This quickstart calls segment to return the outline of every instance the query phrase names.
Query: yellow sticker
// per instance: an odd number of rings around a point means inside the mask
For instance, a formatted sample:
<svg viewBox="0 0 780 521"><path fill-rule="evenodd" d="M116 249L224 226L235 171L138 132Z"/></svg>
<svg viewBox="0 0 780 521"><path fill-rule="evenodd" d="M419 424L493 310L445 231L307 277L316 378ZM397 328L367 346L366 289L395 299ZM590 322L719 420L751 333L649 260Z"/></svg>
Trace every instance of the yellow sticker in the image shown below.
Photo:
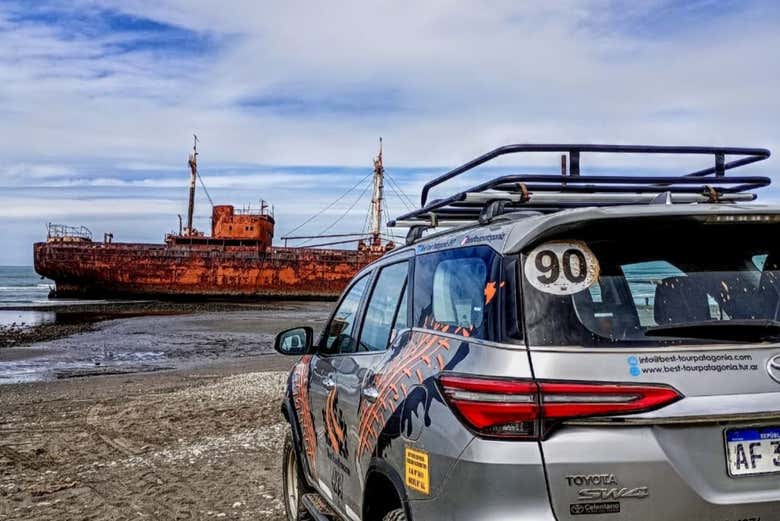
<svg viewBox="0 0 780 521"><path fill-rule="evenodd" d="M405 477L406 485L412 489L427 495L430 494L429 464L428 453L406 447L405 452Z"/></svg>

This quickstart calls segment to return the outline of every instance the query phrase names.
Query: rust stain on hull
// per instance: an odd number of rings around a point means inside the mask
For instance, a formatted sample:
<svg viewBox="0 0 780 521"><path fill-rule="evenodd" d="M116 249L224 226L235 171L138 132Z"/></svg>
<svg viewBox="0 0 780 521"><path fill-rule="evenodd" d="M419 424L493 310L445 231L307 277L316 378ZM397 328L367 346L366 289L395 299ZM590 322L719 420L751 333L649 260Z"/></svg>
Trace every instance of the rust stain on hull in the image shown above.
<svg viewBox="0 0 780 521"><path fill-rule="evenodd" d="M262 251L255 247L235 247L220 249L149 244L42 242L34 245L35 270L40 274L55 281L57 297L140 297L285 298L336 298L356 272L381 256L383 252L269 247Z"/></svg>

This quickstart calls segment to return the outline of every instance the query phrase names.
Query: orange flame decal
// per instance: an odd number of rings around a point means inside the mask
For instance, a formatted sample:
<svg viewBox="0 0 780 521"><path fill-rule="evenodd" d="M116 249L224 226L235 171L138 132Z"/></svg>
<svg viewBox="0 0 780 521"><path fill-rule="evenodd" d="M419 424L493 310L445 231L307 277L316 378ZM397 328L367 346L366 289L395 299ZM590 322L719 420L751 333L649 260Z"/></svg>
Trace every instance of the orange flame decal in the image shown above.
<svg viewBox="0 0 780 521"><path fill-rule="evenodd" d="M485 300L485 304L486 306L492 301L496 294L496 282L492 281L487 283L484 290Z"/></svg>
<svg viewBox="0 0 780 521"><path fill-rule="evenodd" d="M310 407L309 394L309 364L311 357L308 355L301 358L293 370L292 379L292 384L293 404L296 410L301 428L304 448L306 455L308 464L313 474L314 473L316 464L316 451L317 439Z"/></svg>
<svg viewBox="0 0 780 521"><path fill-rule="evenodd" d="M446 364L439 352L450 349L449 341L430 333L416 333L398 355L387 364L384 372L375 376L374 383L379 395L376 401L372 403L365 402L361 412L358 433L358 441L357 456L360 457L372 450L385 423L401 401L406 398L408 389L423 382L425 378L438 369L430 361L438 360L439 370ZM448 331L450 326L435 324L431 327L437 330ZM402 393L398 393L399 387Z"/></svg>

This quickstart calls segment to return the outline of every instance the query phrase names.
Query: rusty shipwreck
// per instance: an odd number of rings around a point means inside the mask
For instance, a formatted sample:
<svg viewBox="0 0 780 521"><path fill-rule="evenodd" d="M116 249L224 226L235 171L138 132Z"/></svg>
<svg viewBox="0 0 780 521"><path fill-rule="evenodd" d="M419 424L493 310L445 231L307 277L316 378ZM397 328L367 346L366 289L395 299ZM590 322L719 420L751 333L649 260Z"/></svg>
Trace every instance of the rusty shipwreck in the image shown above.
<svg viewBox="0 0 780 521"><path fill-rule="evenodd" d="M126 243L114 242L112 234L106 232L102 242L94 240L88 229L49 224L47 241L34 244L34 266L37 273L56 282L51 296L75 298L163 298L263 299L268 298L324 299L336 298L357 271L393 247L393 242L383 241L380 226L382 216L383 180L382 151L374 162L369 231L360 239L346 242L357 242L357 247L351 250L322 247L279 247L273 245L275 219L268 205L261 203L259 210L237 210L231 205L212 205L211 234L207 235L193 227L193 218L198 156L197 138L188 162L190 169L189 199L186 227L180 221L179 232L166 235L164 244Z"/></svg>

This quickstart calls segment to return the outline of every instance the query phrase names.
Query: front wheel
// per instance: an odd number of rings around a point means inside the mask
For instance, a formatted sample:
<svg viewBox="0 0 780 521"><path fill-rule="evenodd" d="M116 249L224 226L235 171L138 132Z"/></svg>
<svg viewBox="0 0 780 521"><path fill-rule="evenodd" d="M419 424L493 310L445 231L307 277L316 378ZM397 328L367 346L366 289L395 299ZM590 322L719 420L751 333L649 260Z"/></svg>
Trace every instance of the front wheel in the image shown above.
<svg viewBox="0 0 780 521"><path fill-rule="evenodd" d="M397 509L387 513L383 518L383 521L407 521L407 518L404 509Z"/></svg>
<svg viewBox="0 0 780 521"><path fill-rule="evenodd" d="M285 437L282 460L283 472L283 484L284 502L287 520L290 521L307 521L312 519L309 513L303 505L302 499L304 494L310 491L302 475L296 455L291 433L289 429Z"/></svg>

